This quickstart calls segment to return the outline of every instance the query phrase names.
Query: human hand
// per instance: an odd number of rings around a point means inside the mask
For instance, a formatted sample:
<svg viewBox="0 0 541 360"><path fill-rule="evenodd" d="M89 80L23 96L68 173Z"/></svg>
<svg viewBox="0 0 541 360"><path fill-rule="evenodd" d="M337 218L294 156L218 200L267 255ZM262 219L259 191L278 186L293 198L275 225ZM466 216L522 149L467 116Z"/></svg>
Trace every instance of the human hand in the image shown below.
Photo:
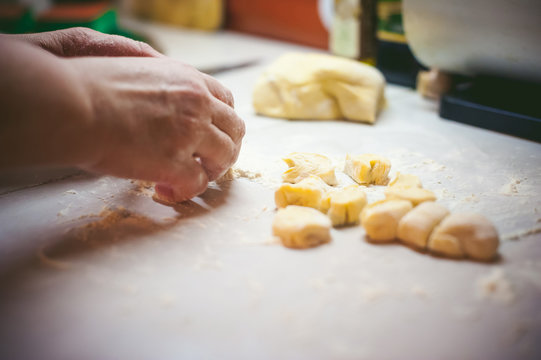
<svg viewBox="0 0 541 360"><path fill-rule="evenodd" d="M122 36L105 34L88 28L80 27L75 27L62 30L47 32L30 34L6 35L13 39L22 40L42 48L55 55L63 57L92 56L118 56L141 57L163 57L163 55L144 42L136 41Z"/></svg>
<svg viewBox="0 0 541 360"><path fill-rule="evenodd" d="M92 135L95 139L95 147L91 160L79 165L86 169L128 178L134 178L156 182L156 193L160 199L170 202L178 202L187 200L204 192L209 182L221 176L237 160L245 130L244 122L235 114L232 94L216 80L181 62L168 58L112 58L82 57L67 60L80 76L80 81L91 99L92 117Z"/></svg>

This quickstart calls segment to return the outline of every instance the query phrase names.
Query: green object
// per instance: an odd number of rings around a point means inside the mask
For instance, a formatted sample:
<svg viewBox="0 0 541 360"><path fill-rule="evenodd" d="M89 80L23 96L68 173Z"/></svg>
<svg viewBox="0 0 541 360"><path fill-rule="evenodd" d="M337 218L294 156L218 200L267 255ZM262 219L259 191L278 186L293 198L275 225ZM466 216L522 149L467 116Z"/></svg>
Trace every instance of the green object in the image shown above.
<svg viewBox="0 0 541 360"><path fill-rule="evenodd" d="M114 34L118 33L117 18L117 12L113 9L109 9L94 19L84 20L58 20L38 19L35 29L36 32L52 31L57 30L74 27L86 27L103 33Z"/></svg>
<svg viewBox="0 0 541 360"><path fill-rule="evenodd" d="M13 10L8 12L0 11L0 32L5 33L9 33L14 34L31 32L34 28L35 23L34 18L30 9L26 8L14 8Z"/></svg>

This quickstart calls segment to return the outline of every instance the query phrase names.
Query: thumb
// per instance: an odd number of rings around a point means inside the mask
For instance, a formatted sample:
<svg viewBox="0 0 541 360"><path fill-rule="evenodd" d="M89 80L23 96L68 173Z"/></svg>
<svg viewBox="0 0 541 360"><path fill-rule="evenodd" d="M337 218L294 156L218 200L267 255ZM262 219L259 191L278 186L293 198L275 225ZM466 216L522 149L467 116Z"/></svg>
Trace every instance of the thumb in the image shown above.
<svg viewBox="0 0 541 360"><path fill-rule="evenodd" d="M189 166L184 166L180 169L176 169L170 180L163 182L157 182L155 189L155 200L168 204L182 202L201 194L207 189L209 180L207 175L203 168L198 161L194 160Z"/></svg>

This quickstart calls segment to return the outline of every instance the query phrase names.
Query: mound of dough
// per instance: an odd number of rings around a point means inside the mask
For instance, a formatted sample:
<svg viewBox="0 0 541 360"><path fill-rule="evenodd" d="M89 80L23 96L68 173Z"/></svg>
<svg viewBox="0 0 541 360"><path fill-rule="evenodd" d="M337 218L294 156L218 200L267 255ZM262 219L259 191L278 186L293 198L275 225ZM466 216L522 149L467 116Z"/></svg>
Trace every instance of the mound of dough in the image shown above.
<svg viewBox="0 0 541 360"><path fill-rule="evenodd" d="M317 246L330 241L331 239L330 232L331 222L328 217L317 210L306 207L291 205L277 211L272 226L273 234L279 237L284 246L291 248L302 249Z"/></svg>
<svg viewBox="0 0 541 360"><path fill-rule="evenodd" d="M486 218L480 214L456 213L448 216L436 227L430 236L428 243L429 250L435 253L446 256L459 258L466 257L483 261L489 261L493 259L497 252L499 244L499 239L497 231L491 222Z"/></svg>
<svg viewBox="0 0 541 360"><path fill-rule="evenodd" d="M382 74L376 68L353 60L325 54L307 53L290 53L280 57L266 69L256 82L253 94L253 105L257 113L268 116L295 119L336 119L345 118L350 120L374 123L378 113L384 104L384 92L385 80Z"/></svg>
<svg viewBox="0 0 541 360"><path fill-rule="evenodd" d="M369 238L374 241L381 242L391 241L395 239L399 222L401 218L413 208L412 204L406 200L385 200L373 203L365 207L361 214L361 224L365 230Z"/></svg>
<svg viewBox="0 0 541 360"><path fill-rule="evenodd" d="M351 177L356 182L362 185L367 185L371 184L380 185L385 185L388 181L388 174L392 165L387 158L373 154L365 154L353 156L347 154L345 162L344 173Z"/></svg>
<svg viewBox="0 0 541 360"><path fill-rule="evenodd" d="M338 184L335 173L334 168L330 159L322 155L311 153L293 152L283 159L289 167L282 176L283 181L289 183L297 183L310 175L314 175L319 177L329 185L333 186Z"/></svg>
<svg viewBox="0 0 541 360"><path fill-rule="evenodd" d="M278 208L282 208L288 205L296 205L309 207L320 210L321 203L329 188L327 184L319 177L312 175L310 175L296 184L282 184L275 192L275 203Z"/></svg>
<svg viewBox="0 0 541 360"><path fill-rule="evenodd" d="M429 236L434 228L450 213L444 206L434 202L424 202L406 214L400 221L398 227L397 236L401 241L418 249L424 249L426 248Z"/></svg>
<svg viewBox="0 0 541 360"><path fill-rule="evenodd" d="M322 202L321 211L326 212L331 221L333 226L341 226L359 223L359 217L362 210L365 206L367 202L367 196L360 186L354 184L346 187L329 192Z"/></svg>

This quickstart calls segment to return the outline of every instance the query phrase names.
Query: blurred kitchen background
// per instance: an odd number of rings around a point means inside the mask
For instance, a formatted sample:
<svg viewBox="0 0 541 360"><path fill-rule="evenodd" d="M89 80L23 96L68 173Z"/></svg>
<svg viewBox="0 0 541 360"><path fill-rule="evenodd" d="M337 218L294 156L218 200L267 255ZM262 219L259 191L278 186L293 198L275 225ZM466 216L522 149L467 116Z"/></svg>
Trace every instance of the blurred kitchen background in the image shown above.
<svg viewBox="0 0 541 360"><path fill-rule="evenodd" d="M86 26L106 33L119 34L142 40L152 41L141 34L132 33L118 26L117 16L132 16L143 20L205 31L218 31L225 29L307 45L343 56L354 58L377 65L385 74L388 82L414 87L418 70L423 68L414 58L407 44L402 23L402 2L398 0L210 0L129 0L107 1L83 0L7 0L0 5L0 31L10 33L48 31L73 26Z"/></svg>
<svg viewBox="0 0 541 360"><path fill-rule="evenodd" d="M121 19L135 19L143 23L158 24L204 32L232 31L304 45L314 49L358 60L376 66L390 83L417 89L421 95L437 101L441 117L541 142L541 107L538 103L538 96L541 92L541 0L460 0L450 1L416 0L122 0L111 1L81 0L3 0L0 4L0 32L15 33L47 31L74 26L85 26L105 33L118 34L147 42L168 55L148 34L133 27L123 27Z"/></svg>

